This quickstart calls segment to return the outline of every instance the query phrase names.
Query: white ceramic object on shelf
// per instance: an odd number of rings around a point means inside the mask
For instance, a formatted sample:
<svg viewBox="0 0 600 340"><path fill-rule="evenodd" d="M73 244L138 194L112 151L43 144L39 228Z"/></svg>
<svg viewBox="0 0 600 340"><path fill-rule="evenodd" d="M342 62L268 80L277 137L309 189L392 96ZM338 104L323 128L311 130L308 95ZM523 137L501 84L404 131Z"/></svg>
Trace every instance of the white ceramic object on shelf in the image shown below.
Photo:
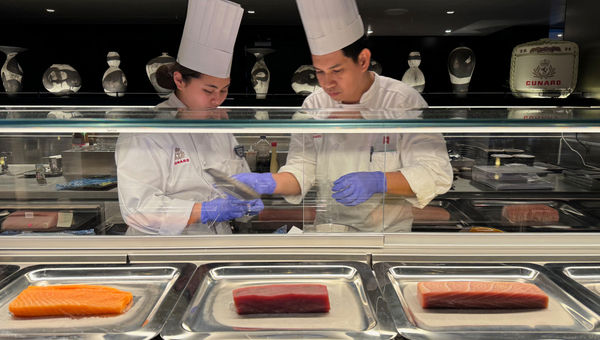
<svg viewBox="0 0 600 340"><path fill-rule="evenodd" d="M304 96L308 96L313 92L320 87L316 75L316 71L312 65L301 65L294 73L292 77L292 82L291 86L296 93Z"/></svg>
<svg viewBox="0 0 600 340"><path fill-rule="evenodd" d="M270 48L247 48L246 51L254 55L256 59L256 61L252 68L251 73L251 79L253 87L256 93L256 99L265 99L268 92L269 85L270 81L270 72L264 60L265 56L275 51Z"/></svg>
<svg viewBox="0 0 600 340"><path fill-rule="evenodd" d="M450 52L448 60L448 71L453 90L454 93L463 94L468 92L471 79L476 63L475 53L469 47L458 47Z"/></svg>
<svg viewBox="0 0 600 340"><path fill-rule="evenodd" d="M546 39L519 44L513 50L511 59L510 80L510 85L513 95L517 97L536 98L566 98L573 92L577 84L579 57L578 45L574 42Z"/></svg>
<svg viewBox="0 0 600 340"><path fill-rule="evenodd" d="M42 82L47 91L59 96L63 96L73 94L77 92L81 88L82 80L79 74L72 66L65 64L53 64L43 74Z"/></svg>
<svg viewBox="0 0 600 340"><path fill-rule="evenodd" d="M0 46L0 50L6 54L6 59L1 69L0 73L4 89L10 96L18 92L22 89L23 71L16 59L17 54L26 50L25 48L9 46Z"/></svg>
<svg viewBox="0 0 600 340"><path fill-rule="evenodd" d="M150 60L146 65L146 73L148 78L155 90L161 98L167 98L171 94L172 90L161 87L158 83L156 77L156 73L159 68L164 65L175 63L176 59L172 57L166 52L162 52L161 55Z"/></svg>
<svg viewBox="0 0 600 340"><path fill-rule="evenodd" d="M381 63L380 63L375 60L371 59L369 67L369 71L372 71L380 75L382 74L382 67Z"/></svg>
<svg viewBox="0 0 600 340"><path fill-rule="evenodd" d="M120 97L124 96L127 88L127 80L125 75L123 71L119 68L120 62L120 57L118 53L113 51L107 53L107 61L109 68L105 72L103 76L102 81L103 88L106 94L110 96L116 97Z"/></svg>
<svg viewBox="0 0 600 340"><path fill-rule="evenodd" d="M414 88L419 92L423 92L425 85L425 78L423 73L420 69L419 66L421 62L421 57L420 52L413 51L409 53L408 60L409 69L405 72L401 80Z"/></svg>

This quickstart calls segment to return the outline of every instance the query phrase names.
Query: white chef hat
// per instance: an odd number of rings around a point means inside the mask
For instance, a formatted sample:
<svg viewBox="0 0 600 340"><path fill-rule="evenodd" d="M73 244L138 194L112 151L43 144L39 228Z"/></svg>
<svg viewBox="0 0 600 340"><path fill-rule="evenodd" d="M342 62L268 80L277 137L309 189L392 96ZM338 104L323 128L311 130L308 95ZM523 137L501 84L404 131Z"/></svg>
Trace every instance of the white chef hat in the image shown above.
<svg viewBox="0 0 600 340"><path fill-rule="evenodd" d="M198 72L220 78L227 78L230 74L233 50L243 13L243 9L239 4L224 0L188 0L188 7L186 20L177 58L177 62L183 66Z"/></svg>
<svg viewBox="0 0 600 340"><path fill-rule="evenodd" d="M357 7L355 0L296 0L311 52L314 55L324 55L344 48L356 41L364 35L364 26Z"/></svg>

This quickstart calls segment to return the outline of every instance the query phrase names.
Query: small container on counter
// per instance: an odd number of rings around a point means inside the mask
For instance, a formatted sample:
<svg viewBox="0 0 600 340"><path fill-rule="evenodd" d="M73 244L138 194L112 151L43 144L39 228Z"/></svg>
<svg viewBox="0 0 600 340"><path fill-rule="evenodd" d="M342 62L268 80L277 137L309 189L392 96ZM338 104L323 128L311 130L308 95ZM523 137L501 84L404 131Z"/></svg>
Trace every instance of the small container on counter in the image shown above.
<svg viewBox="0 0 600 340"><path fill-rule="evenodd" d="M512 163L513 159L512 155L506 154L491 154L488 160L488 164L490 165L494 165L498 166L503 165L510 163Z"/></svg>
<svg viewBox="0 0 600 340"><path fill-rule="evenodd" d="M250 148L246 153L246 160L248 164L251 171L254 172L256 171L256 167L257 153L253 148L251 145Z"/></svg>

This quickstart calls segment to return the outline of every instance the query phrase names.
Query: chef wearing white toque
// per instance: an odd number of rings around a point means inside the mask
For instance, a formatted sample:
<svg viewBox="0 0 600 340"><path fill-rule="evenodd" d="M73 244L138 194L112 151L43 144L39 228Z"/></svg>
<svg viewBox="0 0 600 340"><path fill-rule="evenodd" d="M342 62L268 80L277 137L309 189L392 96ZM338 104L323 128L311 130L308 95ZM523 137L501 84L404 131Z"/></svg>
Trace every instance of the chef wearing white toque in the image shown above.
<svg viewBox="0 0 600 340"><path fill-rule="evenodd" d="M317 212L316 231L343 231L347 230L376 231L411 231L411 208L424 208L435 196L448 191L452 183L452 172L443 136L436 134L315 134L293 134L286 163L277 174L240 174L233 176L264 193L282 194L288 202L298 204L312 187L316 184L318 200L328 206L322 213ZM340 116L324 111L309 112L310 118L317 119L349 118L354 119L418 119L420 112L406 110L424 108L428 105L418 92L403 82L368 71L371 53L366 46L363 23L354 0L296 0L311 52L314 67L321 87L304 100L303 109L341 109L356 112L350 116ZM404 197L393 204L387 199L383 210L383 194L399 195Z"/></svg>
<svg viewBox="0 0 600 340"><path fill-rule="evenodd" d="M200 134L175 133L171 134L122 134L117 142L116 155L120 209L125 221L129 226L127 234L159 234L164 235L187 234L231 234L229 220L260 211L263 207L261 200L241 201L229 196L225 197L213 187L214 181L204 170L208 168L216 168L231 175L248 170L248 166L243 157L243 151L232 134ZM239 4L223 0L189 0L187 16L176 63L158 70L158 80L161 86L175 90L169 99L157 106L189 110L173 114L182 120L187 117L195 119L224 118L225 113L216 110L196 111L218 107L225 99L228 92L233 49L243 12Z"/></svg>

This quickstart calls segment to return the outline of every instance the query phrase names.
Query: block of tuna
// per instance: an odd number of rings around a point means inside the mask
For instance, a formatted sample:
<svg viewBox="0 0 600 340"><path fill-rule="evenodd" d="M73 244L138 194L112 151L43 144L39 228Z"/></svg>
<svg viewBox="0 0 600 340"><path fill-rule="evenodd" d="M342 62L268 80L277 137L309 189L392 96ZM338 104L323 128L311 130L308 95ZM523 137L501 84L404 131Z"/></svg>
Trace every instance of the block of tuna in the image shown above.
<svg viewBox="0 0 600 340"><path fill-rule="evenodd" d="M512 205L504 206L502 210L502 216L510 222L513 223L527 223L531 222L542 223L555 223L559 221L559 214L557 210L551 207L541 204L525 204L521 205Z"/></svg>
<svg viewBox="0 0 600 340"><path fill-rule="evenodd" d="M58 285L54 286L30 286L22 291L9 305L9 310L14 316L19 317L62 316L86 316L112 314L118 314L123 313L132 300L132 294L128 292L122 291L111 287L91 285Z"/></svg>
<svg viewBox="0 0 600 340"><path fill-rule="evenodd" d="M540 288L533 284L516 282L496 282L474 281L427 281L417 283L417 293L419 301L423 308L443 308L466 309L534 309L547 308L548 304L548 297Z"/></svg>
<svg viewBox="0 0 600 340"><path fill-rule="evenodd" d="M238 314L261 314L266 313L270 314L287 313L324 313L330 310L329 296L326 285L316 284L274 284L272 285L253 286L238 288L233 291L233 297L236 308Z"/></svg>
<svg viewBox="0 0 600 340"><path fill-rule="evenodd" d="M316 208L312 207L305 207L303 208L284 208L286 209L267 208L263 209L258 215L259 221L292 221L294 222L299 221L310 222L314 221L316 214Z"/></svg>
<svg viewBox="0 0 600 340"><path fill-rule="evenodd" d="M429 206L425 206L424 208L420 209L413 207L412 211L413 213L413 217L415 221L449 221L451 217L449 212L445 209L441 207Z"/></svg>
<svg viewBox="0 0 600 340"><path fill-rule="evenodd" d="M37 231L50 231L56 229L58 218L58 213L49 211L15 211L5 218L1 226L1 230L6 231L11 230L20 231L18 230Z"/></svg>

